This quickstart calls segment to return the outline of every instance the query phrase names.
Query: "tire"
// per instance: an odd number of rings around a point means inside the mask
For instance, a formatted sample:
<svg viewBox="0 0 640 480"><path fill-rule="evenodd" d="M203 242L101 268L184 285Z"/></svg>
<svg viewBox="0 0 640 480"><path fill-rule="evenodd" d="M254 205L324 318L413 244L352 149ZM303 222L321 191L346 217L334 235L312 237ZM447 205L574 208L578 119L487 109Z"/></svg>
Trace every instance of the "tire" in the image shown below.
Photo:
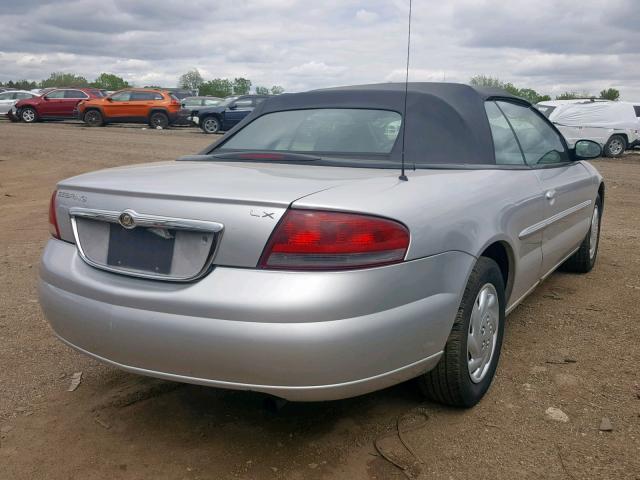
<svg viewBox="0 0 640 480"><path fill-rule="evenodd" d="M219 119L214 116L209 116L204 118L201 122L200 127L203 131L205 133L209 134L213 134L218 133L221 129L221 123Z"/></svg>
<svg viewBox="0 0 640 480"><path fill-rule="evenodd" d="M104 125L104 120L102 114L99 110L92 109L85 112L83 120L88 126L93 127L98 127Z"/></svg>
<svg viewBox="0 0 640 480"><path fill-rule="evenodd" d="M494 260L484 257L480 257L471 273L449 337L445 346L443 355L435 368L418 378L419 387L428 398L439 403L456 407L471 407L478 403L489 388L498 364L503 337L505 316L505 305L504 282L500 269ZM475 338L481 343L474 348L469 340ZM472 322L472 317L480 321ZM482 303L487 306L481 308Z"/></svg>
<svg viewBox="0 0 640 480"><path fill-rule="evenodd" d="M603 210L600 195L597 195L596 200L591 219L591 226L579 248L571 257L564 262L561 268L565 271L577 273L587 273L592 270L596 262L599 244L601 219Z"/></svg>
<svg viewBox="0 0 640 480"><path fill-rule="evenodd" d="M37 121L38 119L38 115L36 111L36 110L31 107L25 107L20 111L19 116L21 121L27 123L33 123Z"/></svg>
<svg viewBox="0 0 640 480"><path fill-rule="evenodd" d="M153 112L150 117L149 121L149 125L153 128L160 127L163 129L167 128L169 125L169 121L168 117L165 113L161 112Z"/></svg>
<svg viewBox="0 0 640 480"><path fill-rule="evenodd" d="M621 135L612 135L605 145L603 151L605 157L614 158L622 156L627 148L627 143L625 137Z"/></svg>

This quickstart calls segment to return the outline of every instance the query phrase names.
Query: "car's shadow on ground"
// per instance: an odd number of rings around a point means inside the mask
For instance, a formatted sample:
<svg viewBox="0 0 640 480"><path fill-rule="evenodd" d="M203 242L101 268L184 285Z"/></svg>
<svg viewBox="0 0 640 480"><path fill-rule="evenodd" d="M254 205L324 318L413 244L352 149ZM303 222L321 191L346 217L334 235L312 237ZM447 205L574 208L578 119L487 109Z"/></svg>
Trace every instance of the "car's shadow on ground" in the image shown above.
<svg viewBox="0 0 640 480"><path fill-rule="evenodd" d="M419 408L426 407L432 412L462 412L426 402L415 383L410 381L384 390L354 398L324 402L288 402L278 405L271 396L255 392L227 390L176 383L138 376L102 367L100 373L88 377L82 384L83 393L67 407L74 410L81 435L101 433L105 441L124 440L137 448L152 446L159 451L190 452L197 451L201 455L222 449L227 452L223 466L239 468L247 462L254 462L279 469L295 466L297 457L305 466L316 457L328 465L349 451L358 450L360 460L380 462L376 469L396 468L374 455L373 440L394 428L399 417ZM66 419L67 425L75 423Z"/></svg>
<svg viewBox="0 0 640 480"><path fill-rule="evenodd" d="M95 386L104 392L92 398L91 411L99 415L104 415L127 422L139 422L147 426L154 424L163 429L175 422L166 420L181 418L171 429L183 427L188 430L193 426L206 427L213 424L218 426L236 422L276 433L305 432L309 434L321 434L348 417L357 423L368 422L379 423L394 419L397 414L424 404L425 400L414 381L406 382L384 390L353 398L326 402L286 402L262 393L247 391L236 391L164 381L111 370L94 379L103 383ZM162 418L163 422L158 424L153 420ZM128 412L136 412L131 417Z"/></svg>

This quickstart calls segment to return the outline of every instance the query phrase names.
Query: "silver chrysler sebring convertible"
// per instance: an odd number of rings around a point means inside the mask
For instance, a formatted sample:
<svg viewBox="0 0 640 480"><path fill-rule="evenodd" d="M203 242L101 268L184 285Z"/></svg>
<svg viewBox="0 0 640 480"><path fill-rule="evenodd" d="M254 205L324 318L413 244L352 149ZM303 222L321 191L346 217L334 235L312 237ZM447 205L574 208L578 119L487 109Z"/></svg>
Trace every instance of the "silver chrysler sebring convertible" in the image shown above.
<svg viewBox="0 0 640 480"><path fill-rule="evenodd" d="M595 265L605 192L602 177L586 160L600 155L599 144L579 140L571 150L555 127L529 103L500 91L486 91L459 84L409 83L372 85L337 88L270 97L233 129L200 154L165 162L104 170L61 181L52 195L49 214L52 237L42 255L40 293L42 307L55 332L65 343L101 361L138 374L217 387L258 391L297 401L330 400L358 395L415 378L427 396L445 404L468 407L478 402L489 387L498 365L506 315L557 267L585 274Z"/></svg>

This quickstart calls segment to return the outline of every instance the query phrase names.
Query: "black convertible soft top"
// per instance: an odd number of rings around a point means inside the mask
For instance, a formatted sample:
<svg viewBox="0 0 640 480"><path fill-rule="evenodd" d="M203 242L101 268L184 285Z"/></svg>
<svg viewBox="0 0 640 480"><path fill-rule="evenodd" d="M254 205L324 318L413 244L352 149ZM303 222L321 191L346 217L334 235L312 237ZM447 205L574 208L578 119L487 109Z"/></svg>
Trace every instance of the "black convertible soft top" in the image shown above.
<svg viewBox="0 0 640 480"><path fill-rule="evenodd" d="M408 86L407 113L402 123L402 128L406 127L405 150L405 161L408 169L414 164L496 165L492 137L484 105L485 101L494 98L505 98L528 104L527 102L504 91L496 89L483 89L455 83L410 82ZM391 110L403 114L405 91L405 83L385 83L322 89L302 93L284 94L271 97L259 106L225 137L230 136L238 129L259 116L269 113L286 110L321 108L359 108ZM388 160L401 162L402 130Z"/></svg>

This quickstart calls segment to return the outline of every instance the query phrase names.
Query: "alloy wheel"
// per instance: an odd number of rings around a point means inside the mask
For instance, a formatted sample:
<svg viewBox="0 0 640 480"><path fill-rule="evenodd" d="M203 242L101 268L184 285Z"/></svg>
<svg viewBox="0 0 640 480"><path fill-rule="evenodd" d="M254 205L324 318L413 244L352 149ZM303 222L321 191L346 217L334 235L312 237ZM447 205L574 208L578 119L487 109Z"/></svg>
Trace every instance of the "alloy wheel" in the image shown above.
<svg viewBox="0 0 640 480"><path fill-rule="evenodd" d="M219 122L214 118L208 118L204 121L203 126L204 130L208 133L217 133L219 129Z"/></svg>
<svg viewBox="0 0 640 480"><path fill-rule="evenodd" d="M624 148L624 146L623 141L618 138L615 138L610 141L608 149L610 154L610 155L615 156L619 155L623 152Z"/></svg>
<svg viewBox="0 0 640 480"><path fill-rule="evenodd" d="M23 110L22 115L21 114L23 121L24 121L28 123L33 122L35 119L35 112L31 109L27 109Z"/></svg>

